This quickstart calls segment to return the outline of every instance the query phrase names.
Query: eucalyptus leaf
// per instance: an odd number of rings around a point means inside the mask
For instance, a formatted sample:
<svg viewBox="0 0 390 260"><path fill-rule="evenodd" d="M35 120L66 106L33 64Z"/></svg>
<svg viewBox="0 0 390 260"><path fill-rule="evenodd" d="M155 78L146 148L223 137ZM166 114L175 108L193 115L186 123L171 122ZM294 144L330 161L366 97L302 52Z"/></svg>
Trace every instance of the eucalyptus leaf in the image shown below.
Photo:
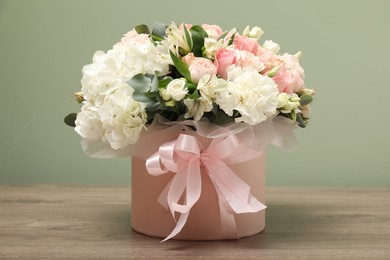
<svg viewBox="0 0 390 260"><path fill-rule="evenodd" d="M139 25L135 26L135 28L134 28L137 33L140 34L150 34L150 31L148 26L144 24Z"/></svg>
<svg viewBox="0 0 390 260"><path fill-rule="evenodd" d="M132 96L134 100L145 103L152 102L153 102L153 99L152 99L148 97L147 97L145 93L134 92Z"/></svg>
<svg viewBox="0 0 390 260"><path fill-rule="evenodd" d="M151 103L147 103L146 110L149 111L156 111L158 110L160 106L160 102L149 102Z"/></svg>
<svg viewBox="0 0 390 260"><path fill-rule="evenodd" d="M150 78L142 74L138 74L133 77L127 82L135 91L135 92L144 93L148 92L150 90L152 81Z"/></svg>
<svg viewBox="0 0 390 260"><path fill-rule="evenodd" d="M296 120L299 126L303 128L306 127L306 124L301 114L302 113L297 113L296 116Z"/></svg>
<svg viewBox="0 0 390 260"><path fill-rule="evenodd" d="M303 95L301 96L300 97L300 102L301 106L304 106L309 104L313 101L313 97L310 95Z"/></svg>
<svg viewBox="0 0 390 260"><path fill-rule="evenodd" d="M152 80L150 88L150 91L153 92L157 90L159 83L157 75L155 75Z"/></svg>
<svg viewBox="0 0 390 260"><path fill-rule="evenodd" d="M186 64L180 59L170 50L170 55L175 66L178 71L188 82L192 82L191 79L190 73Z"/></svg>
<svg viewBox="0 0 390 260"><path fill-rule="evenodd" d="M161 39L162 40L166 34L167 25L163 24L165 23L155 22L153 26L152 32L152 36L155 36Z"/></svg>

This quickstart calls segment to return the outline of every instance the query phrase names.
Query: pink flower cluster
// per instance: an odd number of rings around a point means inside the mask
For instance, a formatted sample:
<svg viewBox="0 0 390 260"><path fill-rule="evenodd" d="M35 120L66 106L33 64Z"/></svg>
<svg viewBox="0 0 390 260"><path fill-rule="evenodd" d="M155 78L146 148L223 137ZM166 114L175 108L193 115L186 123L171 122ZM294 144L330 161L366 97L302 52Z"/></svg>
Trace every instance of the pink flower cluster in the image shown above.
<svg viewBox="0 0 390 260"><path fill-rule="evenodd" d="M260 74L270 76L278 86L279 91L290 94L298 92L305 88L304 79L304 71L299 63L298 56L287 54L280 55L262 46L258 43L257 39L235 33L234 37L232 33L228 33L225 37L224 42L227 42L233 36L234 38L233 43L218 49L214 58L214 62L205 58L194 57L192 53L188 54L184 59L188 66L194 83L197 83L201 77L207 74L212 75L217 75L223 79L227 79L227 73L229 66L234 65L242 67L251 66L258 70ZM202 28L208 33L209 37L218 40L221 36L223 32L221 28L217 25L202 24ZM186 28L190 29L192 25L186 23ZM181 30L184 30L181 25Z"/></svg>

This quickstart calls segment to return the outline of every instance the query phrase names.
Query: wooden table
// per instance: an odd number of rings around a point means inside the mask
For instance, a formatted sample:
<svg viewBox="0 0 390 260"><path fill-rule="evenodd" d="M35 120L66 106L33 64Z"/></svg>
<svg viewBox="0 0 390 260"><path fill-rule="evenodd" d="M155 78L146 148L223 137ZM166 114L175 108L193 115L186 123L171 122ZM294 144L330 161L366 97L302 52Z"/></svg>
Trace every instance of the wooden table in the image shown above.
<svg viewBox="0 0 390 260"><path fill-rule="evenodd" d="M160 243L160 239L143 236L130 229L130 187L92 187L44 185L37 186L0 186L0 259L144 259L158 258L169 259L173 258L184 259L332 259L336 258L351 259L390 259L390 189L322 188L267 188L267 227L263 233L250 237L237 240L203 242L171 241Z"/></svg>

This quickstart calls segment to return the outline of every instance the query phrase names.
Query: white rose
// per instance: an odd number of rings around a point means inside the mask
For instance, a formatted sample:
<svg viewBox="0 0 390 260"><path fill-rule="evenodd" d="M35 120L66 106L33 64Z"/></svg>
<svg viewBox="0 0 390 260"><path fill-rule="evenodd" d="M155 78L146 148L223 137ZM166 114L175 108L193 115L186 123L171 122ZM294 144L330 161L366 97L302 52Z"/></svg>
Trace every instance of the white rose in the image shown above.
<svg viewBox="0 0 390 260"><path fill-rule="evenodd" d="M250 29L250 27L248 26L244 29L243 34L243 36L247 36L248 37L258 39L256 40L260 39L260 38L264 32L263 31L260 27L254 27Z"/></svg>
<svg viewBox="0 0 390 260"><path fill-rule="evenodd" d="M264 42L262 47L276 54L279 52L280 48L279 44L276 43L271 40L267 40Z"/></svg>
<svg viewBox="0 0 390 260"><path fill-rule="evenodd" d="M168 84L166 89L167 93L173 100L178 101L182 100L186 95L188 92L188 90L185 85L186 83L187 82L183 79L174 79Z"/></svg>

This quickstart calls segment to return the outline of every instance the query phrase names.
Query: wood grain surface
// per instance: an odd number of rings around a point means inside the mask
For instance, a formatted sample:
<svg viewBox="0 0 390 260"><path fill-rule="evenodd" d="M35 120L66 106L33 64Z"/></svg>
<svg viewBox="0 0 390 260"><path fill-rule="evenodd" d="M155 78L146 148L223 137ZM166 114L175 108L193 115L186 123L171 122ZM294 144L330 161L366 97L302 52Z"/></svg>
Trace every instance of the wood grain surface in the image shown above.
<svg viewBox="0 0 390 260"><path fill-rule="evenodd" d="M160 244L160 239L147 237L132 231L130 225L130 187L92 187L44 185L35 186L0 186L0 259L224 259L390 259L390 189L324 188L268 188L266 193L267 215L266 229L263 233L250 237L237 240L192 242L188 241L170 241Z"/></svg>

